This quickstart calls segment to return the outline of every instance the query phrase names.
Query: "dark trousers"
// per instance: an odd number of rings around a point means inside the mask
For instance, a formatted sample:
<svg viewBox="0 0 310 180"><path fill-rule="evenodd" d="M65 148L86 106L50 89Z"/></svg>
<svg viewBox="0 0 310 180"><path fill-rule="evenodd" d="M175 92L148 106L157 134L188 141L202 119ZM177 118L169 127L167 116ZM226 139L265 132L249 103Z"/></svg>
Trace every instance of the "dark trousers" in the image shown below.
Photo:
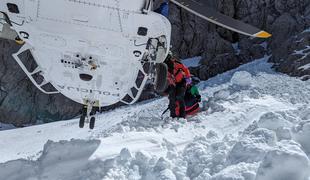
<svg viewBox="0 0 310 180"><path fill-rule="evenodd" d="M179 117L185 118L186 114L185 109L185 99L184 101L185 96L186 88L184 83L180 83L175 86L169 86L168 99L169 97L169 105L170 115L172 118L177 117L175 110L176 108L176 103L178 100L179 106Z"/></svg>

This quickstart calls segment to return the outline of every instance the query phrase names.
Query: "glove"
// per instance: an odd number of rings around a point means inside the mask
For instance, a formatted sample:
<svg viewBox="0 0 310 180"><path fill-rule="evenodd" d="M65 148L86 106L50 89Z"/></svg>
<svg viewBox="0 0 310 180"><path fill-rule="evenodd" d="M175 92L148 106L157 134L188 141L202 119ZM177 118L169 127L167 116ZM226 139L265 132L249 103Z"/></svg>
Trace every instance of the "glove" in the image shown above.
<svg viewBox="0 0 310 180"><path fill-rule="evenodd" d="M190 85L192 82L191 78L187 78L185 79L186 81L186 85Z"/></svg>

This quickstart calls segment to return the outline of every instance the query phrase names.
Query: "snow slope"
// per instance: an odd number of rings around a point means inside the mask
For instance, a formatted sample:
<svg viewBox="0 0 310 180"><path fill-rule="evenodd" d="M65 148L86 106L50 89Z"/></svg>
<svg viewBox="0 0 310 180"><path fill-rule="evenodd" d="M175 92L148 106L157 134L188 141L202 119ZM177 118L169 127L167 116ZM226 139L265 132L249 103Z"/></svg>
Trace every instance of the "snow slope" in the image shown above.
<svg viewBox="0 0 310 180"><path fill-rule="evenodd" d="M0 131L12 129L15 129L15 126L10 124L5 124L0 122Z"/></svg>
<svg viewBox="0 0 310 180"><path fill-rule="evenodd" d="M183 65L184 64L188 67L196 67L200 65L201 57L199 56L197 57L195 57L182 60Z"/></svg>
<svg viewBox="0 0 310 180"><path fill-rule="evenodd" d="M19 129L0 131L0 180L70 180L133 179L155 180L159 179L172 180L186 180L190 179L201 180L310 180L310 144L308 139L310 135L310 81L304 82L288 76L274 73L266 62L267 58L259 60L213 78L204 83L200 84L201 94L207 102L208 110L186 120L179 120L166 118L167 124L158 118L167 106L167 99L163 98L117 109L97 116L96 126L94 130L78 129L78 119L35 126Z"/></svg>

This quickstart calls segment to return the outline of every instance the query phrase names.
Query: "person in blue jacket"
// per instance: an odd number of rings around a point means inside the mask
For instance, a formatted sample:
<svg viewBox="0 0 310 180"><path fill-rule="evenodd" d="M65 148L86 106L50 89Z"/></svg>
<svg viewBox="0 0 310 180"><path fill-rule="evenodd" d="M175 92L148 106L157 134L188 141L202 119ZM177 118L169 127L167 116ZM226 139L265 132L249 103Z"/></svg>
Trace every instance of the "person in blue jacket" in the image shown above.
<svg viewBox="0 0 310 180"><path fill-rule="evenodd" d="M169 5L168 0L161 0L161 4L160 7L155 10L155 12L164 15L162 16L168 17L169 15Z"/></svg>

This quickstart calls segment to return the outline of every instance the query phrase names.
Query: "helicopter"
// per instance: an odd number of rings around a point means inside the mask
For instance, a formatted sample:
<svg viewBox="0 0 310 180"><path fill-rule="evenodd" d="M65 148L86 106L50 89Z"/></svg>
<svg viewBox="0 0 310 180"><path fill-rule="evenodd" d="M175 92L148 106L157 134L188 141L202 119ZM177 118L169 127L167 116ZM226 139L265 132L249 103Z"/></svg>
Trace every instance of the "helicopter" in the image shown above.
<svg viewBox="0 0 310 180"><path fill-rule="evenodd" d="M46 94L54 94L61 93L66 97L85 106L84 107L79 126L83 128L86 119L90 124L90 129L93 129L95 124L94 107L102 107L112 105L121 102L125 104L132 104L137 102L147 82L151 81L157 91L163 91L166 86L167 67L164 62L169 52L171 44L171 24L166 17L153 11L153 0L104 0L0 0L0 38L11 39L22 46L13 56L15 60L31 81L39 90ZM212 9L200 0L170 0L170 2L210 22L239 33L256 38L269 38L272 34L224 15ZM19 56L25 52L30 52L34 61L34 66L29 67Z"/></svg>

